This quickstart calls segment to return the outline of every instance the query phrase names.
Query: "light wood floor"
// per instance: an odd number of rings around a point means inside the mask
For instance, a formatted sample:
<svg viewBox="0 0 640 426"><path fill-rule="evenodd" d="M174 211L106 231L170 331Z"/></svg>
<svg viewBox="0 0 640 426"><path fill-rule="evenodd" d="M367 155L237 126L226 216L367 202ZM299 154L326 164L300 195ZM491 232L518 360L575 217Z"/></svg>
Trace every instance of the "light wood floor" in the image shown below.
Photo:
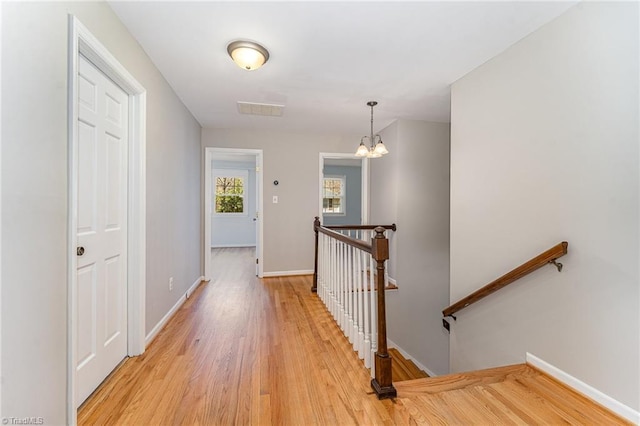
<svg viewBox="0 0 640 426"><path fill-rule="evenodd" d="M522 379L504 380L510 373L491 380L437 378L397 382L399 398L379 402L369 387L369 375L318 298L310 292L311 276L256 279L253 249L217 249L213 256L214 274L211 282L203 284L183 306L142 356L127 360L111 375L79 410L79 424L158 425L162 424L215 425L247 424L258 425L443 424L614 424L620 420L584 403L583 398L569 392L569 398L553 386L547 388L528 373ZM433 395L433 385L447 392Z"/></svg>

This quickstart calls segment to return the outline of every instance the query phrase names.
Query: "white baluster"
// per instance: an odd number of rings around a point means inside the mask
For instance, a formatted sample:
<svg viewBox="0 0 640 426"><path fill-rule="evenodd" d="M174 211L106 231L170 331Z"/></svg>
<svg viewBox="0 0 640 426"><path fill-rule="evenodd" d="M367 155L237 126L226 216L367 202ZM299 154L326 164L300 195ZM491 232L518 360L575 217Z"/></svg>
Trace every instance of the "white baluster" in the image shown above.
<svg viewBox="0 0 640 426"><path fill-rule="evenodd" d="M348 258L349 246L345 243L344 247L343 258L343 266L344 288L344 305L343 330L345 335L348 340L350 336L349 315L349 291L348 268Z"/></svg>
<svg viewBox="0 0 640 426"><path fill-rule="evenodd" d="M337 241L332 239L331 242L331 304L330 311L333 317L336 318L337 298Z"/></svg>
<svg viewBox="0 0 640 426"><path fill-rule="evenodd" d="M365 366L370 369L372 368L371 359L371 314L369 296L371 292L369 286L367 270L367 261L369 254L365 252L362 252L362 269L361 273L363 281L364 295L364 353Z"/></svg>
<svg viewBox="0 0 640 426"><path fill-rule="evenodd" d="M320 299L324 301L322 296L323 282L323 269L324 265L323 260L323 234L318 232L318 255L317 290L317 294L320 298Z"/></svg>
<svg viewBox="0 0 640 426"><path fill-rule="evenodd" d="M324 302L327 309L330 313L330 245L329 247L330 237L325 236L324 244L325 258L324 272L325 276L324 289Z"/></svg>
<svg viewBox="0 0 640 426"><path fill-rule="evenodd" d="M322 265L323 267L322 258L322 233L318 232L318 244L317 248L318 256L316 276L316 293L322 301Z"/></svg>
<svg viewBox="0 0 640 426"><path fill-rule="evenodd" d="M359 315L359 306L358 302L359 296L359 290L357 278L357 269L356 256L358 249L352 246L351 259L352 266L351 271L351 277L353 284L352 298L353 306L352 314L353 319L352 328L353 343L354 351L358 352L360 348L360 343L358 331Z"/></svg>
<svg viewBox="0 0 640 426"><path fill-rule="evenodd" d="M335 294L334 318L337 322L338 320L340 308L340 259L339 255L340 251L340 243L336 239L335 244L335 268L334 266L335 272Z"/></svg>
<svg viewBox="0 0 640 426"><path fill-rule="evenodd" d="M338 309L336 313L336 320L341 329L344 333L344 327L342 323L342 318L344 318L344 286L343 273L342 254L344 247L343 241L338 241Z"/></svg>
<svg viewBox="0 0 640 426"><path fill-rule="evenodd" d="M330 287L331 277L330 273L331 269L330 240L330 237L326 236L325 237L325 285L324 298L325 304L330 313Z"/></svg>
<svg viewBox="0 0 640 426"><path fill-rule="evenodd" d="M347 330L348 315L347 311L348 307L347 300L347 291L346 268L347 270L346 261L346 256L347 246L345 243L341 243L342 247L341 258L341 279L342 287L341 322L341 328L346 337L348 337Z"/></svg>
<svg viewBox="0 0 640 426"><path fill-rule="evenodd" d="M349 342L353 345L354 344L353 333L352 334L353 326L353 287L352 264L352 248L349 244L346 247L346 271L347 295L346 326L345 333L348 338Z"/></svg>
<svg viewBox="0 0 640 426"><path fill-rule="evenodd" d="M364 359L364 323L365 319L364 304L364 295L365 295L362 276L362 256L363 252L360 250L356 250L356 278L359 291L358 292L358 355L360 359Z"/></svg>
<svg viewBox="0 0 640 426"><path fill-rule="evenodd" d="M324 233L320 233L319 238L318 245L320 248L320 258L318 268L318 295L322 301L326 306L327 302L324 296L324 292L326 283L326 277L325 272L326 261L325 257L327 253L326 252L324 243L325 237Z"/></svg>
<svg viewBox="0 0 640 426"><path fill-rule="evenodd" d="M327 246L326 242L327 240L327 236L321 233L322 237L322 257L323 261L322 266L323 275L322 286L321 297L326 307L327 305L327 276L328 278L327 269L328 258L327 255Z"/></svg>
<svg viewBox="0 0 640 426"><path fill-rule="evenodd" d="M375 287L374 271L375 273L373 256L369 255L369 267L370 287L371 315L371 354L370 352L372 366L373 366L371 370L372 378L375 376L375 353L377 350L377 295Z"/></svg>
<svg viewBox="0 0 640 426"><path fill-rule="evenodd" d="M328 297L329 273L329 258L328 241L328 237L323 234L323 251L324 255L323 256L324 260L323 269L324 278L323 283L323 300L327 308L329 307L328 300L327 295Z"/></svg>

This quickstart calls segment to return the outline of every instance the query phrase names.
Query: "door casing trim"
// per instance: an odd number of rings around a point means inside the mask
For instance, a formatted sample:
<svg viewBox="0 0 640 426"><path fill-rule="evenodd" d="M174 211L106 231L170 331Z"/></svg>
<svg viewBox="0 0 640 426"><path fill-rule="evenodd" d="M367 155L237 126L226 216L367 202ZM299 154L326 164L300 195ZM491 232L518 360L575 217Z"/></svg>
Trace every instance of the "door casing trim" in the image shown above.
<svg viewBox="0 0 640 426"><path fill-rule="evenodd" d="M257 209L259 217L257 222L258 226L257 247L257 251L256 256L258 260L258 277L262 278L264 274L264 264L263 260L264 244L264 219L263 178L264 174L263 163L263 149L222 148L206 147L204 149L204 194L203 205L204 231L203 246L204 268L204 276L207 281L211 279L211 218L212 214L211 201L213 196L212 179L212 162L215 153L234 154L248 154L256 156L256 170Z"/></svg>
<svg viewBox="0 0 640 426"><path fill-rule="evenodd" d="M74 15L70 14L68 20L68 165L68 233L67 334L67 423L73 425L77 424L77 402L75 398L77 378L76 370L77 360L76 348L77 336L75 324L77 297L76 287L77 281L76 273L77 263L75 252L77 238L78 178L77 172L78 158L78 134L77 129L78 109L77 104L79 55L83 55L108 77L123 89L129 98L128 195L127 218L128 222L127 245L128 268L127 275L127 324L128 334L127 355L134 356L142 354L145 349L146 246L146 90Z"/></svg>
<svg viewBox="0 0 640 426"><path fill-rule="evenodd" d="M365 225L369 224L369 158L362 158L361 165L361 224ZM324 161L327 159L358 159L351 153L337 153L319 152L319 166L318 189L318 216L322 222L323 213L322 215L323 205L322 195L323 187L323 174Z"/></svg>

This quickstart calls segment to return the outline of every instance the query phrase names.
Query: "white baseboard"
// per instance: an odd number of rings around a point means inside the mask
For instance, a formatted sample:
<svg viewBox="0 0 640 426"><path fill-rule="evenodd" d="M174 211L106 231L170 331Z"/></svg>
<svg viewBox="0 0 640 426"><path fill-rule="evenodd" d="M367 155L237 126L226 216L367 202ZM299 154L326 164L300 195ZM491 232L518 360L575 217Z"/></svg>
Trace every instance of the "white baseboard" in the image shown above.
<svg viewBox="0 0 640 426"><path fill-rule="evenodd" d="M195 291L199 286L201 284L206 281L211 281L202 276L197 279L187 291L185 294L186 299L190 299L189 298Z"/></svg>
<svg viewBox="0 0 640 426"><path fill-rule="evenodd" d="M387 338L387 343L388 347L397 349L406 359L410 360L420 369L427 373L430 377L434 377L438 376L438 375L418 361L411 355L391 340Z"/></svg>
<svg viewBox="0 0 640 426"><path fill-rule="evenodd" d="M314 270L291 270L289 271L281 271L265 272L263 273L263 277L274 277L285 276L306 275L312 275L314 272Z"/></svg>
<svg viewBox="0 0 640 426"><path fill-rule="evenodd" d="M202 281L204 281L204 277L199 277L190 287L184 295L180 297L174 305L165 315L153 328L148 334L145 339L145 349L151 343L171 318L190 296L195 290Z"/></svg>
<svg viewBox="0 0 640 426"><path fill-rule="evenodd" d="M576 378L554 366L527 352L526 355L526 363L538 369L569 387L584 395L618 415L636 424L640 424L640 413Z"/></svg>
<svg viewBox="0 0 640 426"><path fill-rule="evenodd" d="M256 247L256 244L225 244L221 245L211 245L211 248L235 248Z"/></svg>

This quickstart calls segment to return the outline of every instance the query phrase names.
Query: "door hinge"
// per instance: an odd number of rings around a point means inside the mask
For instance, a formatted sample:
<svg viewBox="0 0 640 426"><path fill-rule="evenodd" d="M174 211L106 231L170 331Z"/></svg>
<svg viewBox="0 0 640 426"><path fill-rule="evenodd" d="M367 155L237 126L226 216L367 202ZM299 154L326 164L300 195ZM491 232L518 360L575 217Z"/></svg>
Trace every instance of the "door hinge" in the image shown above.
<svg viewBox="0 0 640 426"><path fill-rule="evenodd" d="M256 258L256 264L259 264L259 260L260 259Z"/></svg>

